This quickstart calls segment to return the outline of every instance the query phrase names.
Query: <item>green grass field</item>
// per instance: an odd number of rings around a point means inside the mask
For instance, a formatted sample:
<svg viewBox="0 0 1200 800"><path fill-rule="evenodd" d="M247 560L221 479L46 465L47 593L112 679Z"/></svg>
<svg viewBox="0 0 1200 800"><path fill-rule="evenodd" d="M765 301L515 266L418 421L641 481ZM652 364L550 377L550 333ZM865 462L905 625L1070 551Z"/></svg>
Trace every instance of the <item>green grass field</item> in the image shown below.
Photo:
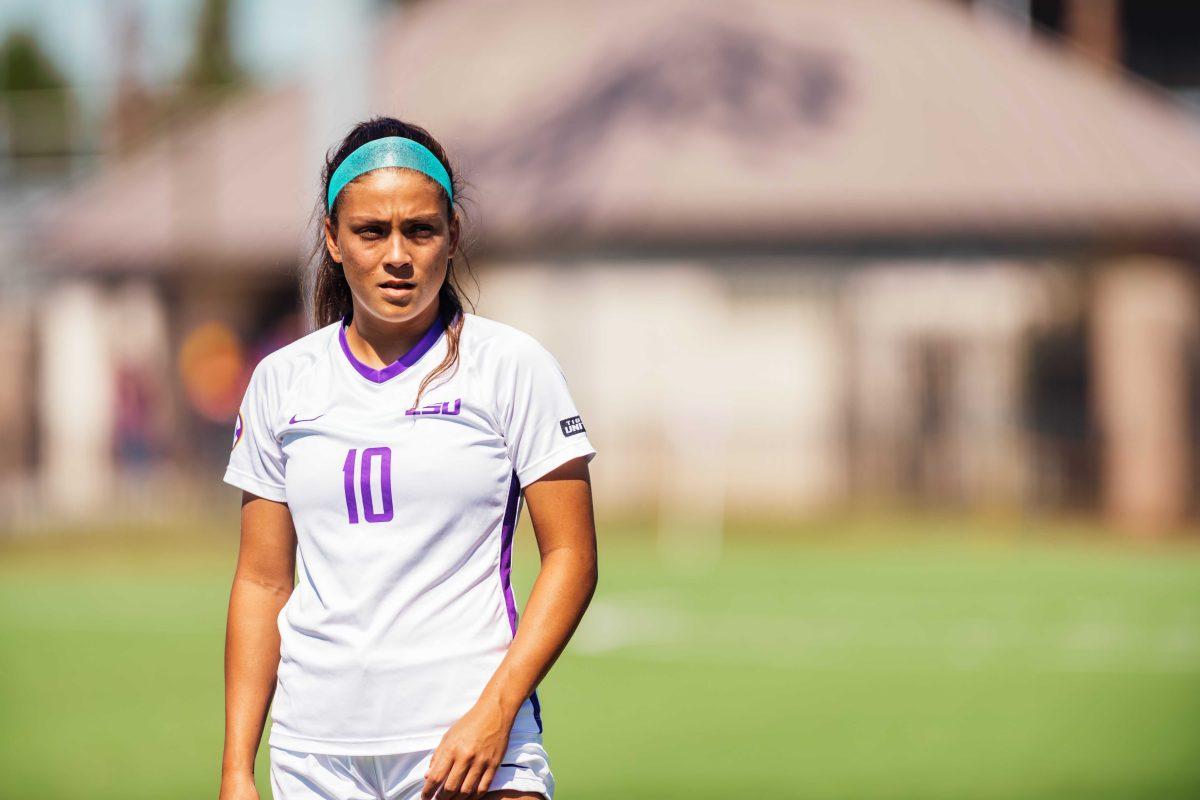
<svg viewBox="0 0 1200 800"><path fill-rule="evenodd" d="M810 524L802 530L754 531L729 540L719 566L700 573L664 566L647 532L602 529L601 586L584 626L541 690L548 745L562 800L758 797L819 798L1200 798L1200 547L1127 545L1097 531L1026 530L944 521ZM96 533L0 543L0 797L8 799L215 798L222 734L222 654L225 610L236 545L236 533L196 526L166 535ZM525 520L516 578L527 588L535 568ZM258 768L262 797L269 797L265 747Z"/></svg>

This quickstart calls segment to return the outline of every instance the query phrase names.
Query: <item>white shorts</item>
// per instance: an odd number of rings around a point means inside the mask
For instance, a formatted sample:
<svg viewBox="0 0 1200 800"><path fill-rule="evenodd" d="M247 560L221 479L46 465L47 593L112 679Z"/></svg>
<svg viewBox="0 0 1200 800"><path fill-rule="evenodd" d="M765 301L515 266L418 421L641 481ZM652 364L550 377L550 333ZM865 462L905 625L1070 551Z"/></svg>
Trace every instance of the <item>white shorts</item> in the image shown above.
<svg viewBox="0 0 1200 800"><path fill-rule="evenodd" d="M370 756L313 754L270 746L270 780L274 800L419 800L433 753L432 749L406 753ZM554 780L540 735L514 735L489 787L489 791L516 790L541 794L548 800L553 800Z"/></svg>

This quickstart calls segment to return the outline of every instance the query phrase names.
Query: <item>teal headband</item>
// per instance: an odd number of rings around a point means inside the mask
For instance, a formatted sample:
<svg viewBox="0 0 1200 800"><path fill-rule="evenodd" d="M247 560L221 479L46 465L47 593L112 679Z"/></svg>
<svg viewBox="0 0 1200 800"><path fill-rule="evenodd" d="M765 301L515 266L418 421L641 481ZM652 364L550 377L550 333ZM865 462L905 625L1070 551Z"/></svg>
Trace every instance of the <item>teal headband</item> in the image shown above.
<svg viewBox="0 0 1200 800"><path fill-rule="evenodd" d="M391 136L369 141L356 149L340 163L331 178L327 196L327 210L331 211L337 196L344 186L365 172L386 167L401 167L417 170L431 177L443 187L452 202L453 193L448 172L442 163L428 148L413 140L397 136Z"/></svg>

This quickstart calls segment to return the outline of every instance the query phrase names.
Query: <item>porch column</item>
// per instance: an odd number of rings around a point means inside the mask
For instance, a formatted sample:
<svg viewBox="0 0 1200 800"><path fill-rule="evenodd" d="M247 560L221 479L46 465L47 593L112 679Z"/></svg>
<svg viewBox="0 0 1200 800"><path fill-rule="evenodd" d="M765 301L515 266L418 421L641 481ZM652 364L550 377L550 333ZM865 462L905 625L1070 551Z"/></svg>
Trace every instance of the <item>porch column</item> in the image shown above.
<svg viewBox="0 0 1200 800"><path fill-rule="evenodd" d="M1182 521L1188 510L1190 491L1190 430L1185 343L1196 322L1196 296L1193 276L1182 263L1155 257L1132 257L1102 265L1096 276L1092 300L1091 355L1098 427L1101 438L1101 487L1103 508L1112 521L1142 536L1161 534Z"/></svg>
<svg viewBox="0 0 1200 800"><path fill-rule="evenodd" d="M39 303L39 313L34 327L39 351L37 400L41 425L41 465L43 514L84 517L100 511L110 500L112 482L113 388L112 364L108 347L106 301L100 288L89 281L55 283Z"/></svg>

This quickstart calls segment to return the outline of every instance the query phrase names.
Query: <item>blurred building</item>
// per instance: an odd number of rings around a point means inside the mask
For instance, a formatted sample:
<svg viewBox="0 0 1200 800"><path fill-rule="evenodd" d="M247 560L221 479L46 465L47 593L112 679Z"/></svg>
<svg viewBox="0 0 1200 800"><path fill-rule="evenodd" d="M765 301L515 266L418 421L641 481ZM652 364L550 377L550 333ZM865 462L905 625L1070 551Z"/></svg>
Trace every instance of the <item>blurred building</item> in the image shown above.
<svg viewBox="0 0 1200 800"><path fill-rule="evenodd" d="M1121 67L1170 91L1200 112L1200 50L1195 46L1200 30L1200 8L1197 4L1172 0L951 0L973 8L984 18L991 17L1022 30L1043 35L1085 57L1094 68L1109 69Z"/></svg>
<svg viewBox="0 0 1200 800"><path fill-rule="evenodd" d="M1200 246L1200 130L1179 99L1118 69L1119 41L1138 41L1116 2L776 1L724 4L674 1L480 4L447 0L404 7L382 18L340 14L345 29L292 87L244 95L166 129L43 209L37 265L55 280L37 307L40 377L35 392L44 508L93 509L145 486L166 474L215 486L241 382L267 345L299 334L297 277L307 266L319 196L320 155L359 117L387 113L425 125L444 143L467 180L480 311L536 335L560 357L601 457L593 464L598 496L609 510L653 510L680 527L715 525L727 514L781 515L876 502L979 508L1101 510L1137 530L1163 531L1195 514L1200 417L1195 260ZM1030 33L1041 25L1063 30L1076 47ZM1180 67L1181 93L1195 74Z"/></svg>

